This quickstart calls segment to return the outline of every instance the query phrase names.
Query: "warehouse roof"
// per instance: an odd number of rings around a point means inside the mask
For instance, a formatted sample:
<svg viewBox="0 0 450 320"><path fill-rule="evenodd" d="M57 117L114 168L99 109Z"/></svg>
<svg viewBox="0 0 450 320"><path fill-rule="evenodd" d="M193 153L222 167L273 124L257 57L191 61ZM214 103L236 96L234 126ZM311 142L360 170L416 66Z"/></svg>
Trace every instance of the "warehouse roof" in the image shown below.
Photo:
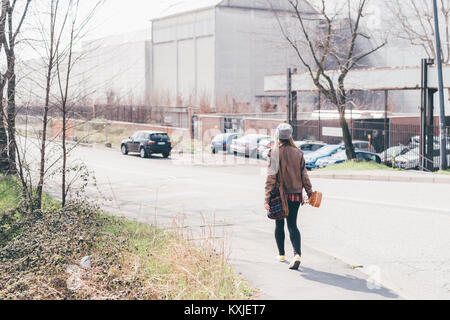
<svg viewBox="0 0 450 320"><path fill-rule="evenodd" d="M84 50L93 50L106 47L122 45L128 43L151 41L152 36L151 27L136 31L113 35L108 36L96 39L92 39L84 42L83 45Z"/></svg>
<svg viewBox="0 0 450 320"><path fill-rule="evenodd" d="M177 15L189 12L201 10L215 7L220 4L223 0L179 0L174 3L168 7L164 10L157 16L153 19L155 20L168 17Z"/></svg>
<svg viewBox="0 0 450 320"><path fill-rule="evenodd" d="M223 7L246 8L268 9L285 10L292 10L287 1L279 0L270 0L270 5L267 0L179 0L174 2L152 20L156 20L179 15L186 13L213 8L219 6ZM304 12L313 13L314 11L313 7L305 0L302 3Z"/></svg>

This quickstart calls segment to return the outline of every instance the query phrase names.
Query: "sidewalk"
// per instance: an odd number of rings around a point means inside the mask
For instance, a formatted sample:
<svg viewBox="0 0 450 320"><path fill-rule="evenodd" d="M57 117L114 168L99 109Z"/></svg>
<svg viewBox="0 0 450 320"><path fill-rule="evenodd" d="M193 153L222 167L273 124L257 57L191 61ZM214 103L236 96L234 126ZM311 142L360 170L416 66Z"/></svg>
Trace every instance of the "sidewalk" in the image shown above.
<svg viewBox="0 0 450 320"><path fill-rule="evenodd" d="M329 179L352 180L377 181L392 182L406 182L427 183L446 184L450 184L450 175L412 171L400 171L378 170L373 170L369 171L326 171L322 172L318 171L314 171L310 172L310 176L317 179Z"/></svg>

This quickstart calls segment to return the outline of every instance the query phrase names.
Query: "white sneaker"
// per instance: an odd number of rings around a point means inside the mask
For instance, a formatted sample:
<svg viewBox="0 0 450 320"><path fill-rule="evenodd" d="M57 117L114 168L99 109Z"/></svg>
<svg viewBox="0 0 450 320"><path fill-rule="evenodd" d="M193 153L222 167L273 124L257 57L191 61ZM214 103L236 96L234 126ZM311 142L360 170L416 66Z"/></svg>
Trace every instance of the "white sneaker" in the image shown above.
<svg viewBox="0 0 450 320"><path fill-rule="evenodd" d="M296 255L291 263L289 267L289 269L294 270L298 270L301 264L301 257L300 255Z"/></svg>

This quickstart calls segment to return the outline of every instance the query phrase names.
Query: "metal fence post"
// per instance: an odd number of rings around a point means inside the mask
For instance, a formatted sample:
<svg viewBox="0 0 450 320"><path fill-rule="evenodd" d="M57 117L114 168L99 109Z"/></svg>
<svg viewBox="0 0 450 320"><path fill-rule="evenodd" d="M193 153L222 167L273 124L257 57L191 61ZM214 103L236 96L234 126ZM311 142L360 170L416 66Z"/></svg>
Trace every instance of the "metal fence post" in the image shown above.
<svg viewBox="0 0 450 320"><path fill-rule="evenodd" d="M387 90L384 91L385 97L385 104L384 123L384 145L385 155L385 159L387 159L387 151L389 147L388 134L388 115L389 91Z"/></svg>
<svg viewBox="0 0 450 320"><path fill-rule="evenodd" d="M441 45L439 25L439 21L437 5L437 1L433 0L434 21L436 41L436 51L438 74L439 90L440 112L440 149L441 153L440 170L447 170L447 157L446 146L447 142L446 139L445 124L446 120L445 113L445 107L443 85L442 57L441 54Z"/></svg>

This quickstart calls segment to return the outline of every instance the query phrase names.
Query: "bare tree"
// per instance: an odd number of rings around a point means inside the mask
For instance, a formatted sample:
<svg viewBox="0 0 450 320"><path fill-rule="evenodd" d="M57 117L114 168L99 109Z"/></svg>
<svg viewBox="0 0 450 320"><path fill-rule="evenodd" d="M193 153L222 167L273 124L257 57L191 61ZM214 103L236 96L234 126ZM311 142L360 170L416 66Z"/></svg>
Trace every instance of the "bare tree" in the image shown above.
<svg viewBox="0 0 450 320"><path fill-rule="evenodd" d="M15 50L19 35L24 22L27 15L31 0L22 1L18 0L2 0L0 28L0 37L1 49L4 51L6 63L6 72L1 75L0 86L1 93L0 108L7 108L6 119L0 119L1 121L6 120L7 128L7 148L3 143L5 142L4 129L0 128L0 147L3 161L0 161L2 172L12 174L17 173L16 162L15 129L16 105L16 55ZM8 165L6 169L6 162L3 158L6 148L8 153ZM4 104L4 90L6 86L6 107ZM19 3L22 4L20 12L16 12ZM15 24L17 16L19 19L16 27Z"/></svg>
<svg viewBox="0 0 450 320"><path fill-rule="evenodd" d="M417 0L393 0L385 1L387 7L393 15L394 19L388 19L393 22L390 25L392 37L407 41L412 45L417 47L421 47L428 56L436 59L436 52L434 43L435 37L433 7L431 1ZM450 60L450 0L440 0L439 20L444 30L442 37L443 37L441 53L443 63L448 64Z"/></svg>
<svg viewBox="0 0 450 320"><path fill-rule="evenodd" d="M72 105L80 98L71 88L74 76L74 67L84 56L84 54L76 54L74 50L75 46L85 37L87 28L89 23L96 11L103 2L98 0L86 16L81 16L80 11L80 0L68 0L67 13L69 11L67 28L62 29L66 31L67 42L67 46L58 46L55 52L56 56L56 72L58 92L58 99L57 106L60 111L62 118L62 153L61 184L62 206L64 207L66 203L69 187L67 183L67 161L68 151L67 147L68 113Z"/></svg>
<svg viewBox="0 0 450 320"><path fill-rule="evenodd" d="M59 50L62 40L61 38L64 32L70 11L69 8L61 8L60 0L50 0L50 6L49 19L45 22L39 21L39 32L46 52L42 58L45 63L46 72L45 85L45 96L42 125L42 133L40 153L40 157L39 180L36 193L37 193L37 206L41 208L42 202L42 197L46 168L46 153L48 117L51 100L51 92L54 75L57 62L57 53Z"/></svg>
<svg viewBox="0 0 450 320"><path fill-rule="evenodd" d="M6 78L2 73L0 76L0 172L4 174L8 172L9 165L8 150L8 140L6 130L6 118L3 111L5 106L4 94L4 90L6 83ZM5 34L6 23L7 9L4 3L2 3L0 22L0 35ZM3 41L0 41L0 53L3 48Z"/></svg>
<svg viewBox="0 0 450 320"><path fill-rule="evenodd" d="M294 26L284 24L278 13L273 10L285 39L295 51L300 63L306 70L314 84L323 96L337 108L348 160L356 157L348 124L345 115L348 102L347 91L345 87L345 80L350 70L360 67L364 59L386 45L386 41L374 46L370 45L369 49L360 49L359 43L360 39L371 42L372 38L362 30L362 20L365 16L367 0L359 0L355 6L356 1L347 0L346 5L338 12L330 14L326 5L331 1L322 0L320 5L317 9L317 16L313 20L310 14L305 15L301 10L301 0L287 0L293 12Z"/></svg>

